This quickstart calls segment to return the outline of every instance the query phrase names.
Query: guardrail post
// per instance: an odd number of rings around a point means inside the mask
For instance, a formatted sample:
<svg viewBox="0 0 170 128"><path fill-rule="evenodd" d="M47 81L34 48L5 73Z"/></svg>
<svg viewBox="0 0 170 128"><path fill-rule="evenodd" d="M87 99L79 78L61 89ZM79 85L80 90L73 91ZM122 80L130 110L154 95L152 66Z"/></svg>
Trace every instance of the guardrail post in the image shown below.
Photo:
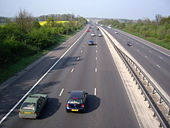
<svg viewBox="0 0 170 128"><path fill-rule="evenodd" d="M155 94L155 89L154 87L152 94Z"/></svg>
<svg viewBox="0 0 170 128"><path fill-rule="evenodd" d="M148 100L147 99L145 95L144 97L144 101Z"/></svg>
<svg viewBox="0 0 170 128"><path fill-rule="evenodd" d="M155 111L153 115L155 118L156 116Z"/></svg>
<svg viewBox="0 0 170 128"><path fill-rule="evenodd" d="M160 97L159 103L162 103L163 99L162 101L162 97Z"/></svg>
<svg viewBox="0 0 170 128"><path fill-rule="evenodd" d="M148 108L151 108L150 102Z"/></svg>
<svg viewBox="0 0 170 128"><path fill-rule="evenodd" d="M159 127L162 127L162 123L160 121Z"/></svg>

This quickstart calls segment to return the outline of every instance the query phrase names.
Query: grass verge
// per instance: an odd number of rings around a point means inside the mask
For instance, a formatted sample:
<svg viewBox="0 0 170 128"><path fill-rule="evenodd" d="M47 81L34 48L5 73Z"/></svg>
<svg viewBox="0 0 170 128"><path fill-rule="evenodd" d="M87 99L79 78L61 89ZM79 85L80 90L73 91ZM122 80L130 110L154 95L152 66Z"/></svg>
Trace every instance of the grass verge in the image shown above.
<svg viewBox="0 0 170 128"><path fill-rule="evenodd" d="M77 32L74 32L68 35L62 35L61 38L59 38L55 45L51 46L45 50L41 51L40 51L36 54L35 55L26 57L21 59L17 62L14 64L10 65L4 69L1 70L0 73L1 71L0 76L0 84L4 82L6 80L13 76L17 73L21 71L26 68L26 67L32 63L36 60L38 59L49 52L49 51L53 49L64 42L65 41L79 31L75 31Z"/></svg>

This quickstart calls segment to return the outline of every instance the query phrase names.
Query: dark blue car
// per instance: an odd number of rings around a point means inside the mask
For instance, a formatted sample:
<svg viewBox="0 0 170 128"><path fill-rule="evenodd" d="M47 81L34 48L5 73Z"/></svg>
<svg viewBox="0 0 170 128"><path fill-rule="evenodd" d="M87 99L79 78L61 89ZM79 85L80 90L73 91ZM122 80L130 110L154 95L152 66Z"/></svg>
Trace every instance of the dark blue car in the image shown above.
<svg viewBox="0 0 170 128"><path fill-rule="evenodd" d="M66 111L69 112L85 112L86 102L86 100L88 93L83 91L78 90L74 90L74 91L69 92L70 95L67 101L66 106Z"/></svg>
<svg viewBox="0 0 170 128"><path fill-rule="evenodd" d="M94 45L95 44L93 40L89 40L88 43L88 45Z"/></svg>

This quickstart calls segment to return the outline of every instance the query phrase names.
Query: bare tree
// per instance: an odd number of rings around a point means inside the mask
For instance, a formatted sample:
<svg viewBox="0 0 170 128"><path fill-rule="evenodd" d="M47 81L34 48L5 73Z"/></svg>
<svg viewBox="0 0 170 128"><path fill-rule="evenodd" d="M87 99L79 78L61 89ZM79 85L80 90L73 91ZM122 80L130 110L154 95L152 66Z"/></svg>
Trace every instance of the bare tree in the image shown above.
<svg viewBox="0 0 170 128"><path fill-rule="evenodd" d="M16 15L16 22L19 26L21 29L21 30L26 31L30 31L33 25L34 18L33 18L31 14L30 14L24 10L20 10L20 11L18 15L17 17Z"/></svg>
<svg viewBox="0 0 170 128"><path fill-rule="evenodd" d="M160 22L162 18L163 17L159 14L158 13L155 17L156 21L157 26Z"/></svg>

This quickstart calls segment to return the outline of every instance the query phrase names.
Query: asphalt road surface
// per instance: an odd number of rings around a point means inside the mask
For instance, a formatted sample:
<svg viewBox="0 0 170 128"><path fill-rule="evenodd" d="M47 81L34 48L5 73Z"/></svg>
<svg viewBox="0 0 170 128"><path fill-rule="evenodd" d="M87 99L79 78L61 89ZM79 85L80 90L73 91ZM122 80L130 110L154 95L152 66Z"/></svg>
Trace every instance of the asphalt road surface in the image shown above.
<svg viewBox="0 0 170 128"><path fill-rule="evenodd" d="M117 35L115 32L116 30L110 29L112 28L107 28L105 27L106 30L117 39L124 48L141 64L144 68L157 82L164 90L170 97L170 58L170 51L168 50L165 51L163 48L157 47L144 41L138 40L132 36L128 35L127 34L120 31L119 30ZM132 46L128 46L127 44L128 42L132 44Z"/></svg>
<svg viewBox="0 0 170 128"><path fill-rule="evenodd" d="M70 50L54 67L40 83L35 87L31 93L43 93L48 94L49 98L48 102L41 114L39 118L35 120L25 119L19 119L17 110L20 105L13 111L1 125L2 128L68 128L66 127L75 128L138 128L139 126L137 119L132 108L120 77L112 58L108 48L103 37L92 37L89 35L93 32L97 34L101 32L95 29L97 28L92 28L91 32L87 32ZM83 33L81 32L66 43L63 44L57 48L52 51L49 56L47 56L37 63L21 77L15 81L15 82L1 90L0 91L0 115L1 117L8 112L13 105L19 100L52 65L56 61L57 61L67 48L73 44L78 37ZM65 108L66 101L69 96L67 92L73 90L83 90L89 93L87 100L87 113L66 113ZM96 45L89 46L87 43L88 40L95 40Z"/></svg>

